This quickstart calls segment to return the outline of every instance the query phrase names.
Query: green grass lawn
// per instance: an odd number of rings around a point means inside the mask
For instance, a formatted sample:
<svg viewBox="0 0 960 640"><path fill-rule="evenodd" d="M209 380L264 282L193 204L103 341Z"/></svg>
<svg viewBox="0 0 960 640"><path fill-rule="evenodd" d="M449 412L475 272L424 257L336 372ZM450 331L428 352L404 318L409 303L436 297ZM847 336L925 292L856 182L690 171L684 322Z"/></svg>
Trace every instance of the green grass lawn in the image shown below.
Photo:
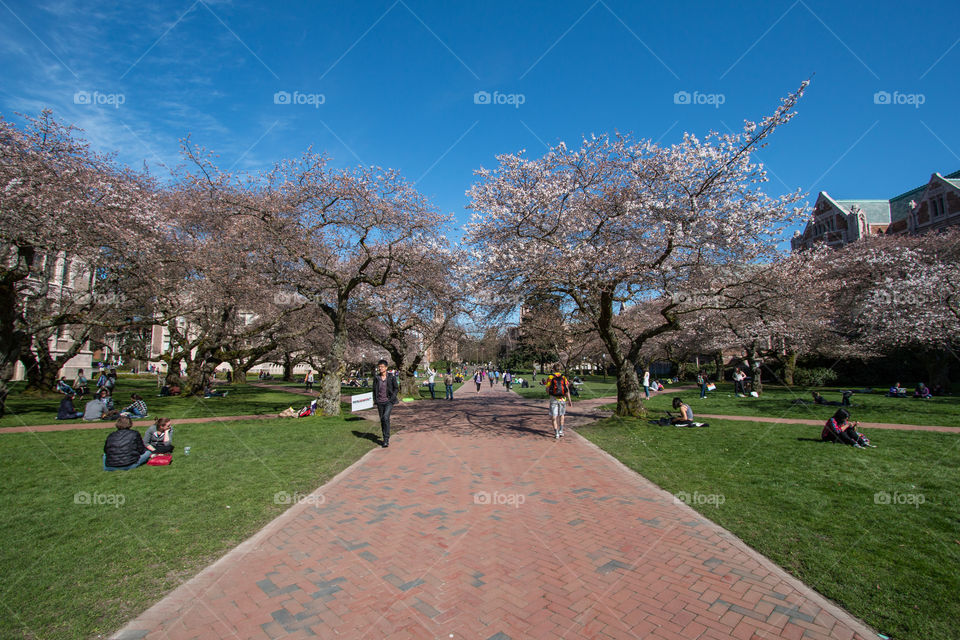
<svg viewBox="0 0 960 640"><path fill-rule="evenodd" d="M5 489L0 496L0 610L0 638L90 638L113 632L289 507L274 500L277 492L308 494L373 447L380 428L360 418L316 418L264 420L174 426L175 459L171 467L143 467L127 472L103 473L100 460L105 433L100 431L0 434L0 481ZM183 456L183 446L191 446L191 455Z"/></svg>
<svg viewBox="0 0 960 640"><path fill-rule="evenodd" d="M761 398L737 398L730 383L721 383L716 391L708 392L708 399L700 399L698 390L657 395L644 403L647 408L657 412L670 409L673 397L678 394L689 403L695 414L706 414L757 416L826 420L840 407L812 405L811 391L798 388L790 389L783 387L765 386ZM852 398L853 406L848 408L854 420L869 422L947 426L960 427L960 397L946 396L936 397L930 400L887 398L882 393L864 394L856 393ZM829 401L840 401L840 388L819 388L820 393ZM792 403L797 398L809 403L801 407Z"/></svg>
<svg viewBox="0 0 960 640"><path fill-rule="evenodd" d="M694 508L878 630L898 640L954 640L960 637L960 533L960 440L956 434L876 430L868 435L879 448L862 450L818 442L818 426L776 425L711 420L711 428L680 429L613 417L577 431L671 493L693 495Z"/></svg>
<svg viewBox="0 0 960 640"><path fill-rule="evenodd" d="M130 397L131 393L139 393L147 404L150 417L166 416L175 420L216 416L275 414L292 405L298 408L304 404L304 398L280 391L264 389L249 385L217 385L217 389L229 390L228 396L224 398L168 397L157 397L158 391L155 378L132 376L120 376L114 396L115 405L121 409L131 403ZM7 404L7 413L0 421L0 427L7 427L27 425L54 424L61 398L60 394L43 397L25 396L19 393L24 383L14 383ZM75 400L76 409L81 412L87 399L81 401Z"/></svg>

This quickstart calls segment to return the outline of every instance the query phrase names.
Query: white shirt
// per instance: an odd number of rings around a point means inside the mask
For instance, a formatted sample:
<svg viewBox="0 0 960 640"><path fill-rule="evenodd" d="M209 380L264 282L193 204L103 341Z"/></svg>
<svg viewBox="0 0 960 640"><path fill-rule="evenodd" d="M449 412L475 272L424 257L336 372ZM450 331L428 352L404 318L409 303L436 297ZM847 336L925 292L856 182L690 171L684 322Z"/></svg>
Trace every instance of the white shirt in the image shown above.
<svg viewBox="0 0 960 640"><path fill-rule="evenodd" d="M643 381L643 386L648 387L649 387L650 380L650 376L649 372L645 372L644 374Z"/></svg>

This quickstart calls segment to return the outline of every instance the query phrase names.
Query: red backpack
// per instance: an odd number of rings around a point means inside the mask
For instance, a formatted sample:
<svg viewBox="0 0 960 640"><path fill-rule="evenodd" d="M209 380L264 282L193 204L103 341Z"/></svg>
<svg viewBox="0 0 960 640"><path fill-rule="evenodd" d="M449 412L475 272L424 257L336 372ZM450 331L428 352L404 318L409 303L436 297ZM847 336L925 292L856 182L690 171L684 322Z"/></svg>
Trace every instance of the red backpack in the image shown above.
<svg viewBox="0 0 960 640"><path fill-rule="evenodd" d="M568 383L566 378L561 374L559 375L551 375L547 384L547 389L548 395L558 397L566 397L568 390Z"/></svg>

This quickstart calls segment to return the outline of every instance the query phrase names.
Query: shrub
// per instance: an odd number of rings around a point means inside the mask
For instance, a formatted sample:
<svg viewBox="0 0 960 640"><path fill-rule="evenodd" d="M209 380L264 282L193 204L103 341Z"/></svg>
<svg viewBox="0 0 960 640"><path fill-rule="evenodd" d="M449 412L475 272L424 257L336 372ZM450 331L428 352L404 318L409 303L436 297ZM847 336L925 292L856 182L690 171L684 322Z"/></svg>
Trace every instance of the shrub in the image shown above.
<svg viewBox="0 0 960 640"><path fill-rule="evenodd" d="M837 379L837 374L834 370L822 367L810 368L802 368L798 367L794 373L794 384L798 386L809 387L821 387Z"/></svg>

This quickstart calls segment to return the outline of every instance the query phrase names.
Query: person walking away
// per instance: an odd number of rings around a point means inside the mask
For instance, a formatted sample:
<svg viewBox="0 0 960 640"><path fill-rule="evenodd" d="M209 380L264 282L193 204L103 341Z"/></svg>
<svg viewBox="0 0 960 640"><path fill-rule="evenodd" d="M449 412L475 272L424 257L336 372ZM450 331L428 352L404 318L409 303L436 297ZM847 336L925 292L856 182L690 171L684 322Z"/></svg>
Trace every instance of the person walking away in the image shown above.
<svg viewBox="0 0 960 640"><path fill-rule="evenodd" d="M381 425L382 435L381 447L385 448L389 446L390 432L390 418L393 406L398 403L398 396L399 386L396 376L388 373L388 362L382 359L377 364L377 373L373 379L373 389L374 401L377 407Z"/></svg>
<svg viewBox="0 0 960 640"><path fill-rule="evenodd" d="M427 368L427 379L429 391L430 391L431 399L435 399L435 379L438 371L432 369L429 365Z"/></svg>
<svg viewBox="0 0 960 640"><path fill-rule="evenodd" d="M503 374L504 385L507 391L510 391L513 379L512 374L509 370Z"/></svg>
<svg viewBox="0 0 960 640"><path fill-rule="evenodd" d="M570 384L566 377L561 373L559 363L553 367L553 373L546 379L546 387L550 402L549 406L552 423L555 433L555 439L559 439L563 434L566 406L568 402L572 403L572 398L570 394Z"/></svg>
<svg viewBox="0 0 960 640"><path fill-rule="evenodd" d="M449 367L446 371L444 378L445 392L445 400L453 400L453 391L454 377Z"/></svg>

